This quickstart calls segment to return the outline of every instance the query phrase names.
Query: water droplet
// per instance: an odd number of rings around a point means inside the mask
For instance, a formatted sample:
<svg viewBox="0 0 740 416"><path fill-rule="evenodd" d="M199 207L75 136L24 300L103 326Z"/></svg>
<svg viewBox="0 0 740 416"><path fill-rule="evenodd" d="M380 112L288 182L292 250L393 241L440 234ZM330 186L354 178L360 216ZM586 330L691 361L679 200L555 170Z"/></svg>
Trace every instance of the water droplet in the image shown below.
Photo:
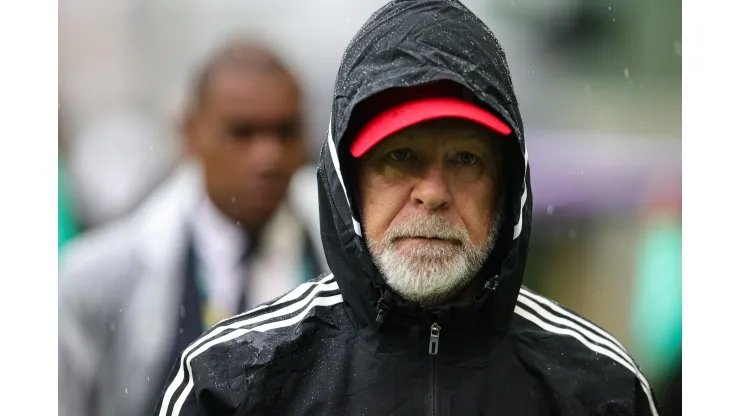
<svg viewBox="0 0 740 416"><path fill-rule="evenodd" d="M128 394L128 390L127 387L125 390L125 394Z"/></svg>
<svg viewBox="0 0 740 416"><path fill-rule="evenodd" d="M608 6L608 10L611 10L611 6Z"/></svg>
<svg viewBox="0 0 740 416"><path fill-rule="evenodd" d="M630 76L630 72L628 68L625 68L624 70L624 74L625 78L629 78Z"/></svg>
<svg viewBox="0 0 740 416"><path fill-rule="evenodd" d="M612 19L614 23L616 20L616 18L615 18Z"/></svg>
<svg viewBox="0 0 740 416"><path fill-rule="evenodd" d="M185 316L185 310L184 305L180 305L180 316L184 318Z"/></svg>
<svg viewBox="0 0 740 416"><path fill-rule="evenodd" d="M234 197L231 198L232 203L235 203L236 202L236 198Z"/></svg>
<svg viewBox="0 0 740 416"><path fill-rule="evenodd" d="M122 313L123 311L123 309L121 308L119 308L119 313Z"/></svg>
<svg viewBox="0 0 740 416"><path fill-rule="evenodd" d="M239 228L241 225L240 221L236 221L236 224Z"/></svg>
<svg viewBox="0 0 740 416"><path fill-rule="evenodd" d="M147 379L148 383L150 381L150 377L148 375Z"/></svg>
<svg viewBox="0 0 740 416"><path fill-rule="evenodd" d="M682 44L680 41L676 41L675 43L674 41L674 53L679 57L683 56L682 55Z"/></svg>
<svg viewBox="0 0 740 416"><path fill-rule="evenodd" d="M114 331L116 330L116 326L115 322L110 322L109 325L109 329L110 331Z"/></svg>
<svg viewBox="0 0 740 416"><path fill-rule="evenodd" d="M184 332L183 328L179 328L179 333L181 334L185 333Z"/></svg>
<svg viewBox="0 0 740 416"><path fill-rule="evenodd" d="M548 215L552 215L554 211L554 208L552 204L551 204L549 205L548 205L547 209L547 213Z"/></svg>
<svg viewBox="0 0 740 416"><path fill-rule="evenodd" d="M575 229L570 229L568 233L569 238L572 240L577 236L577 233Z"/></svg>
<svg viewBox="0 0 740 416"><path fill-rule="evenodd" d="M580 174L583 175L584 174L584 170L582 169L581 168Z"/></svg>

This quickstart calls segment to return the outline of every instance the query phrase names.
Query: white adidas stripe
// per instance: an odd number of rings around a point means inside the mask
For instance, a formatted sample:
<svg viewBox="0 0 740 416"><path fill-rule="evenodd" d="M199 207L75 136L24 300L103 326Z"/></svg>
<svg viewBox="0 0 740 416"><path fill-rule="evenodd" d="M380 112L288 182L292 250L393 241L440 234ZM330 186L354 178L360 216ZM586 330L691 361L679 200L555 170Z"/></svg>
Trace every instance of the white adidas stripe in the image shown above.
<svg viewBox="0 0 740 416"><path fill-rule="evenodd" d="M192 351L202 345L208 340L227 330L241 327L257 323L276 317L291 314L305 307L318 293L327 291L338 290L338 286L336 282L326 284L322 283L328 281L334 276L330 274L320 281L319 284L309 283L305 283L292 291L273 304L283 303L300 296L313 286L313 290L309 296L302 300L272 312L252 317L249 315L255 310L245 313L244 317L249 319L242 320L223 326L217 327L199 339L189 346L181 353L179 371L165 392L163 398L159 416L165 416L171 400L177 389L182 383L185 377L185 364L186 356Z"/></svg>
<svg viewBox="0 0 740 416"><path fill-rule="evenodd" d="M344 300L340 294L335 296L313 298L313 301L298 315L292 318L266 324L249 329L240 329L213 340L202 346L188 357L186 364L188 369L189 379L185 388L181 393L173 408L172 416L178 416L181 409L194 384L192 373L191 363L192 359L213 346L239 337L252 331L259 332L291 326L299 322L310 312L317 306L331 306L342 302Z"/></svg>
<svg viewBox="0 0 740 416"><path fill-rule="evenodd" d="M354 230L358 236L362 236L361 225L351 214L352 210L349 200L345 185L344 184L339 162L337 149L333 139L331 131L332 129L332 120L330 116L329 128L327 135L327 140L329 149L335 172L339 179L341 185L343 189L345 197L352 221Z"/></svg>
<svg viewBox="0 0 740 416"><path fill-rule="evenodd" d="M524 162L524 168L523 185L524 191L521 197L520 212L519 219L518 223L514 226L513 238L514 240L518 238L521 233L523 225L523 209L526 203L527 197L526 174L528 167L528 151L525 145Z"/></svg>
<svg viewBox="0 0 740 416"><path fill-rule="evenodd" d="M552 301L536 294L522 287L519 293L527 296L543 305L548 307L552 310L561 314L579 323L597 333L603 337L608 339L621 348L626 353L627 351L625 347L615 338L605 331L588 321L576 315L569 312Z"/></svg>
<svg viewBox="0 0 740 416"><path fill-rule="evenodd" d="M650 390L649 385L643 375L634 367L623 360L620 356L616 355L613 351L592 343L585 339L583 335L578 331L574 331L569 329L563 328L548 324L538 317L516 305L514 312L520 316L528 320L543 329L547 331L563 335L568 335L576 339L593 351L609 357L622 365L634 374L638 379L648 400L651 410L652 416L658 416L658 415Z"/></svg>
<svg viewBox="0 0 740 416"><path fill-rule="evenodd" d="M242 313L229 318L227 318L217 323L214 327L219 325L226 321L250 316L259 311L268 307L274 306L296 299L301 296L314 286L325 283L333 278L333 274L328 274L328 275L316 282L309 282L303 283L280 298L276 302L268 303L256 307Z"/></svg>
<svg viewBox="0 0 740 416"><path fill-rule="evenodd" d="M639 370L636 364L626 351L608 340L598 336L592 332L580 326L574 322L563 317L558 316L551 313L546 310L536 302L520 294L518 301L530 308L541 317L551 322L560 324L566 326L575 330L591 340L604 346L609 348L631 366L632 371L641 381L645 386L650 386L644 376ZM599 328L592 324L589 326ZM568 314L571 316L576 317L574 314ZM599 331L605 333L605 331Z"/></svg>
<svg viewBox="0 0 740 416"><path fill-rule="evenodd" d="M552 322L569 327L581 333L592 341L599 343L611 349L636 368L635 364L631 357L623 350L613 343L604 338L597 336L592 332L582 327L570 320L553 314L546 310L536 302L520 294L518 298L519 302L527 306L536 313L550 322Z"/></svg>

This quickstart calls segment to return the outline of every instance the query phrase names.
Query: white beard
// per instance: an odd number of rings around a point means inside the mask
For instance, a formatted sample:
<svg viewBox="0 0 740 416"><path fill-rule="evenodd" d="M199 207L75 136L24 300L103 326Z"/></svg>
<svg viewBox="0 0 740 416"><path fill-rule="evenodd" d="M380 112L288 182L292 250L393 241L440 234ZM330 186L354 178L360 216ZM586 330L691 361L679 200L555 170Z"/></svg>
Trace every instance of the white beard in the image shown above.
<svg viewBox="0 0 740 416"><path fill-rule="evenodd" d="M498 234L498 217L493 225L488 237L482 245L476 245L471 242L468 231L463 227L452 227L447 220L440 216L417 215L410 218L402 224L389 228L381 241L368 241L368 247L376 265L390 288L405 299L418 302L424 305L432 305L444 302L455 296L473 281L494 247ZM401 237L421 237L457 240L459 244L446 246L431 245L400 249L394 241Z"/></svg>

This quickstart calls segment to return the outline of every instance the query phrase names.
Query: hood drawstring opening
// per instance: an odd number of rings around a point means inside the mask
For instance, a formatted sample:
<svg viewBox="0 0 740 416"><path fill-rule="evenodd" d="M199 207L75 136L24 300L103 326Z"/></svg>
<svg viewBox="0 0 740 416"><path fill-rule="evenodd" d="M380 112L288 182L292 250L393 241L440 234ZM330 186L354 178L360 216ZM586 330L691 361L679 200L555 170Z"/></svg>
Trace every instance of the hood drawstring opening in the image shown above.
<svg viewBox="0 0 740 416"><path fill-rule="evenodd" d="M484 289L493 293L498 289L500 277L498 274L490 278L485 282Z"/></svg>
<svg viewBox="0 0 740 416"><path fill-rule="evenodd" d="M377 311L376 322L378 325L378 329L383 323L388 309L390 297L390 292L385 288L380 288L381 296L378 303L377 307Z"/></svg>
<svg viewBox="0 0 740 416"><path fill-rule="evenodd" d="M500 277L501 276L497 274L490 278L487 279L483 287L483 290L479 291L475 297L475 302L476 307L480 307L486 300L496 292L499 286Z"/></svg>

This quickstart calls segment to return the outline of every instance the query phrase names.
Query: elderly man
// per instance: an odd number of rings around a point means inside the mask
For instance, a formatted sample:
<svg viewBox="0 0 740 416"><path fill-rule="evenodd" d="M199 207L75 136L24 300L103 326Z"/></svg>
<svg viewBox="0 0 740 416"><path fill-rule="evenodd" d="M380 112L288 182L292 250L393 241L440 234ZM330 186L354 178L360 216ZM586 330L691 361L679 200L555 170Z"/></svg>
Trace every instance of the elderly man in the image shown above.
<svg viewBox="0 0 740 416"><path fill-rule="evenodd" d="M504 53L490 30L457 0L399 1L390 2L371 17L347 47L336 81L331 120L318 171L323 247L332 273L305 284L273 302L221 323L188 347L175 364L155 415L279 414L284 415L494 415L655 415L656 409L650 386L626 351L610 334L570 311L522 286L530 230L532 199L522 124Z"/></svg>

